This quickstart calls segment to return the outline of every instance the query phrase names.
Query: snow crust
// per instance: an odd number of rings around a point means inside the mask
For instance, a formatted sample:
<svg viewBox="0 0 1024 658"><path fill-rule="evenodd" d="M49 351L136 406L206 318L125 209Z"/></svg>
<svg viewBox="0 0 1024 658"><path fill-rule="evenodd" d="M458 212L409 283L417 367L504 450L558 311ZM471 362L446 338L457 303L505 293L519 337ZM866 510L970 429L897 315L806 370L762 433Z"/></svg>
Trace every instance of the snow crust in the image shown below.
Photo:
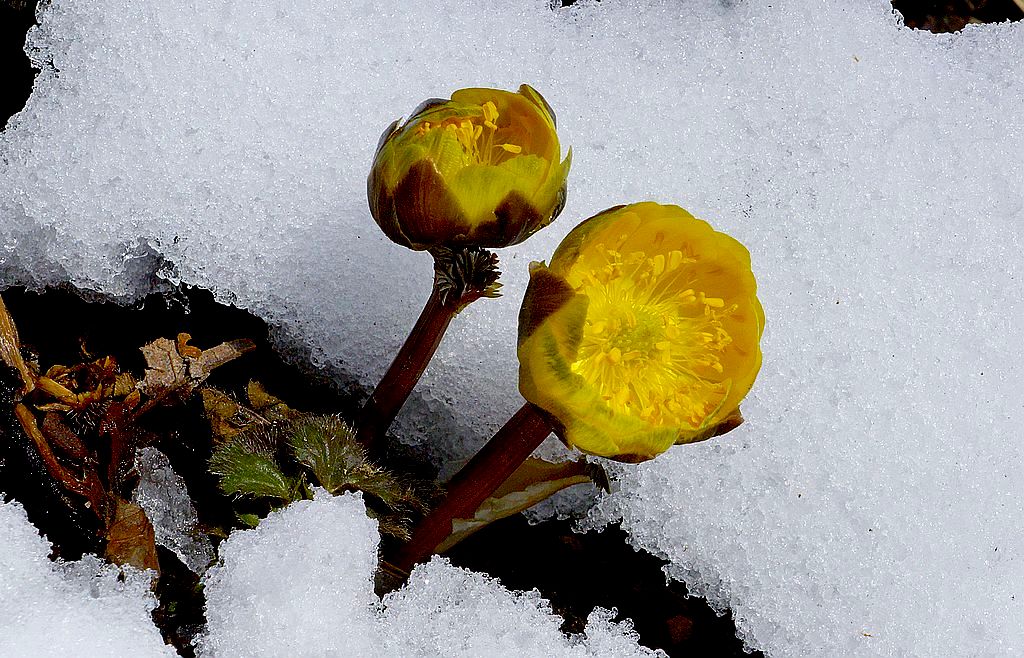
<svg viewBox="0 0 1024 658"><path fill-rule="evenodd" d="M209 631L198 647L205 656L295 655L300 656L438 656L493 657L515 656L618 657L665 655L639 646L628 622L613 623L613 612L597 609L591 614L585 636L568 638L558 630L563 619L551 613L550 606L538 593L511 592L491 578L454 567L439 557L415 570L407 586L379 601L372 590L379 538L375 521L367 517L360 495L332 496L321 490L313 501L300 501L272 514L253 530L236 532L220 547L222 564L211 569L205 578Z"/></svg>
<svg viewBox="0 0 1024 658"><path fill-rule="evenodd" d="M970 26L957 35L933 35L903 28L884 0L865 2L607 0L552 12L545 0L286 2L137 3L118 0L50 2L28 46L42 72L27 108L0 136L0 285L69 283L132 299L168 280L203 285L267 318L340 378L373 386L427 297L430 258L389 244L365 209L364 182L378 133L421 100L465 86L536 86L557 110L563 143L575 147L569 202L561 219L519 247L503 250L505 298L476 303L458 318L397 427L407 441L426 446L448 470L477 446L521 403L515 390L515 319L531 260L544 259L577 221L610 205L649 198L679 204L749 245L768 321L763 372L744 407L747 424L713 443L675 448L654 463L619 470L620 490L590 513L595 526L621 519L636 544L671 560L670 574L736 612L743 640L771 655L1011 655L1023 652L1024 518L1021 507L1024 364L1019 226L1024 218L1024 25Z"/></svg>
<svg viewBox="0 0 1024 658"><path fill-rule="evenodd" d="M119 577L121 570L91 556L77 562L52 562L48 557L51 547L28 520L23 507L18 502L4 503L0 497L0 656L111 658L122 656L152 657L178 655L165 645L149 614L158 604L149 590L150 577L146 573L127 568L123 583Z"/></svg>

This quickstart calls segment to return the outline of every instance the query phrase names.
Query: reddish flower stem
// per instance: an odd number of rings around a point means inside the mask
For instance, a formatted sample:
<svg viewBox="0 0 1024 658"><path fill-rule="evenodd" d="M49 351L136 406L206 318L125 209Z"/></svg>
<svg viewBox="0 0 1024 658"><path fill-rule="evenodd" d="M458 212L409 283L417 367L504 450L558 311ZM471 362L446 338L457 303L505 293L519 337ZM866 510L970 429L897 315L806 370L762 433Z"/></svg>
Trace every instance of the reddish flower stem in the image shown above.
<svg viewBox="0 0 1024 658"><path fill-rule="evenodd" d="M406 574L417 564L427 559L438 545L452 532L452 520L460 518L471 518L479 507L530 455L552 432L550 423L540 410L531 403L525 403L491 439L449 482L445 499L416 526L409 541L399 549L389 564L392 573Z"/></svg>
<svg viewBox="0 0 1024 658"><path fill-rule="evenodd" d="M497 256L488 250L477 247L465 247L454 249L438 247L430 251L434 261L434 277L431 293L415 325L382 379L362 408L357 424L357 439L371 451L378 449L382 439L419 380L436 351L452 319L469 304L482 297L495 297L500 286L497 282L500 273L497 268Z"/></svg>
<svg viewBox="0 0 1024 658"><path fill-rule="evenodd" d="M434 354L452 320L458 312L458 304L443 304L440 291L435 285L417 321L400 350L362 409L357 429L357 439L370 450L375 449L416 385Z"/></svg>

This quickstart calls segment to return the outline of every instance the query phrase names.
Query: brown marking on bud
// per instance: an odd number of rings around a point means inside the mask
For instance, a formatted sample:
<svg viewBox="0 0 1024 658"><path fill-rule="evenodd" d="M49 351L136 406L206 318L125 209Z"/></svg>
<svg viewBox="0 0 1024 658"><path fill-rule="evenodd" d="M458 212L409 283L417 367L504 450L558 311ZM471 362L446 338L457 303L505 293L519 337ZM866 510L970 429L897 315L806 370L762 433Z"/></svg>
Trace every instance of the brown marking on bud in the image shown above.
<svg viewBox="0 0 1024 658"><path fill-rule="evenodd" d="M543 218L530 201L518 191L513 191L508 193L494 211L495 222L482 225L476 232L474 242L489 247L502 247L520 243L535 232L541 226Z"/></svg>
<svg viewBox="0 0 1024 658"><path fill-rule="evenodd" d="M472 228L461 207L430 160L420 160L413 165L395 188L393 198L395 223L401 232L401 237L408 241L413 249L421 250L440 245L456 245L465 244ZM389 237L401 244L405 244L396 238L382 225Z"/></svg>

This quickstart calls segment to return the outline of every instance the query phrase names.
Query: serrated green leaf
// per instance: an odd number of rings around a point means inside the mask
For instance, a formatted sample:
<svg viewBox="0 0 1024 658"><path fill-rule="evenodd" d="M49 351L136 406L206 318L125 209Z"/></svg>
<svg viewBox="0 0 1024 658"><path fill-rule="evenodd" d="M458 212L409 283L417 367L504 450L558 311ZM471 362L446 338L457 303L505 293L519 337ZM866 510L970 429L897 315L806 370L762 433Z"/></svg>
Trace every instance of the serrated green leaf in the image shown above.
<svg viewBox="0 0 1024 658"><path fill-rule="evenodd" d="M221 489L227 494L248 495L259 497L267 497L290 501L296 488L295 480L284 475L270 455L252 453L241 442L234 440L217 448L210 460L210 471L220 478Z"/></svg>
<svg viewBox="0 0 1024 658"><path fill-rule="evenodd" d="M310 469L320 485L332 493L337 493L344 488L353 486L352 475L367 463L364 449L356 442L354 432L340 417L331 415L306 418L295 423L288 429L289 437L288 441L296 460Z"/></svg>
<svg viewBox="0 0 1024 658"><path fill-rule="evenodd" d="M311 470L318 483L333 494L348 490L359 490L376 497L387 507L396 512L415 511L426 512L426 505L417 492L406 480L370 462L363 447L356 440L354 431L341 417L331 415L308 417L294 423L284 431L288 434L288 443L296 460Z"/></svg>

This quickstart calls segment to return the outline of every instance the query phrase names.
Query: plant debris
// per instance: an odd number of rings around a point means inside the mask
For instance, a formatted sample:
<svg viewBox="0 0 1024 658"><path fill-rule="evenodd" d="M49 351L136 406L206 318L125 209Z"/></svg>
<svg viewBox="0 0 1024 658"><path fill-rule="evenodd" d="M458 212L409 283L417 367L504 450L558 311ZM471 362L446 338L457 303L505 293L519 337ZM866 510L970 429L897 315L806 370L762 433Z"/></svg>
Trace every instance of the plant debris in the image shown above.
<svg viewBox="0 0 1024 658"><path fill-rule="evenodd" d="M203 351L188 344L189 334L179 334L176 341L160 337L140 348L150 366L141 380L123 370L112 356L92 358L83 350L84 361L71 365L53 364L40 376L37 364L26 362L15 322L0 297L0 358L19 375L21 386L13 398L13 416L41 459L47 473L68 496L85 498L83 505L96 516L105 546L104 555L115 564L153 570L158 576L159 570L153 526L142 508L129 500L138 478L133 475L137 450L155 441L156 436L139 424L141 416L158 405L183 403L214 369L255 348L251 340L229 341ZM62 497L71 506L72 498Z"/></svg>

